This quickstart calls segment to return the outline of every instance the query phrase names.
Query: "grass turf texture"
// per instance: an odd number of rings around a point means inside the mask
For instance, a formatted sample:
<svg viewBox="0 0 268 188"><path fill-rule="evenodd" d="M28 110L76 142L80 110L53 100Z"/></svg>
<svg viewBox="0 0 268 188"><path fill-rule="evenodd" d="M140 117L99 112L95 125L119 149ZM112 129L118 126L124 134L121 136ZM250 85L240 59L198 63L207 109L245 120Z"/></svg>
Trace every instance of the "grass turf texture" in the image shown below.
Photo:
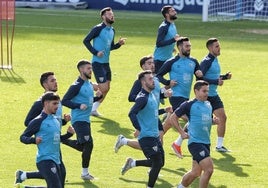
<svg viewBox="0 0 268 188"><path fill-rule="evenodd" d="M267 73L268 67L267 60L268 22L239 21L235 22L201 23L201 16L184 14L179 16L176 24L180 35L190 37L192 45L191 55L200 60L206 55L205 43L208 37L219 37L222 49L220 59L223 74L230 70L233 74L232 80L226 81L219 91L225 106L228 117L225 144L233 152L225 154L218 153L214 151L216 140L216 126L212 128L211 139L212 143L211 154L214 162L215 170L208 187L248 187L252 188L267 187L268 166L267 157L268 153L267 146L268 134L266 130L268 121L267 98ZM77 77L76 63L81 58L91 59L91 55L81 42L92 26L100 22L99 11L91 10L79 11L67 10L46 10L16 9L16 24L13 53L14 71L1 70L0 78L1 96L0 104L1 128L1 149L0 188L12 187L14 182L14 172L18 169L31 171L36 169L35 162L36 147L32 145L25 145L19 142L19 137L24 129L23 121L33 102L44 92L39 83L39 75L45 71L54 71L58 81L59 89L58 93L63 96L69 86ZM67 170L67 177L66 188L90 187L95 188L106 188L145 187L148 177L146 168L141 167L132 169L123 176L119 173L126 158L130 156L136 159L144 159L142 152L123 146L116 155L112 150L118 134L133 138L133 128L127 116L131 105L127 100L128 93L140 69L138 64L140 57L153 52L157 29L162 19L161 13L114 11L116 19L114 26L116 33L115 42L120 36L128 38L125 46L118 50L112 52L110 61L113 74L113 79L110 92L100 108L100 112L105 115L101 118L92 117L92 132L94 139L94 147L89 171L98 179L92 182L84 182L80 179L81 167L81 154L62 144L63 159ZM177 159L170 147L172 141L176 139L178 134L174 130L170 130L164 137L164 147L166 154L166 162L156 183L155 187L167 188L176 186L181 179L183 174L191 168L191 159L185 141L183 145L184 159ZM33 185L45 185L44 180L27 180L24 184ZM198 187L198 180L196 180L191 187ZM70 109L64 108L64 112L68 113ZM65 125L63 132L67 131Z"/></svg>

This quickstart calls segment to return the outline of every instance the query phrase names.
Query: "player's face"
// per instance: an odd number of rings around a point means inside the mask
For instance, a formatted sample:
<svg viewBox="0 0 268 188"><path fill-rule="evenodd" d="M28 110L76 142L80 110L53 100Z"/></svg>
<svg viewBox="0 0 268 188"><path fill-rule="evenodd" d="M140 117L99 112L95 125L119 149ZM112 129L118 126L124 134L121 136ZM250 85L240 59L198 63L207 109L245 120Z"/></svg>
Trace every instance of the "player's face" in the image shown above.
<svg viewBox="0 0 268 188"><path fill-rule="evenodd" d="M50 75L47 79L45 83L43 84L46 91L50 91L57 92L57 90L58 90L56 77L54 75Z"/></svg>
<svg viewBox="0 0 268 188"><path fill-rule="evenodd" d="M217 41L215 42L211 45L210 53L215 56L219 56L220 54L220 43Z"/></svg>
<svg viewBox="0 0 268 188"><path fill-rule="evenodd" d="M114 15L112 11L106 11L104 15L103 14L103 19L106 23L113 24L115 20L114 17Z"/></svg>
<svg viewBox="0 0 268 188"><path fill-rule="evenodd" d="M82 70L83 75L88 79L91 79L92 69L92 65L88 64L84 65L84 66Z"/></svg>
<svg viewBox="0 0 268 188"><path fill-rule="evenodd" d="M45 107L47 111L47 113L54 114L56 114L57 108L58 110L59 102L58 100L54 100L52 101L46 101L45 103Z"/></svg>
<svg viewBox="0 0 268 188"><path fill-rule="evenodd" d="M155 67L153 59L151 59L153 58L149 59L145 62L143 66L143 70L151 70L154 74L155 68Z"/></svg>
<svg viewBox="0 0 268 188"><path fill-rule="evenodd" d="M176 20L177 18L177 13L175 9L174 8L170 8L168 12L168 17L169 15L170 20Z"/></svg>
<svg viewBox="0 0 268 188"><path fill-rule="evenodd" d="M145 87L151 91L155 88L155 86L153 76L152 74L146 74L144 79L144 83Z"/></svg>
<svg viewBox="0 0 268 188"><path fill-rule="evenodd" d="M195 94L197 99L202 101L206 101L208 97L209 87L210 86L205 86L207 85L203 86L199 89L200 90L195 89Z"/></svg>
<svg viewBox="0 0 268 188"><path fill-rule="evenodd" d="M181 50L182 55L186 56L186 57L190 56L191 49L191 45L190 41L184 41L182 45Z"/></svg>

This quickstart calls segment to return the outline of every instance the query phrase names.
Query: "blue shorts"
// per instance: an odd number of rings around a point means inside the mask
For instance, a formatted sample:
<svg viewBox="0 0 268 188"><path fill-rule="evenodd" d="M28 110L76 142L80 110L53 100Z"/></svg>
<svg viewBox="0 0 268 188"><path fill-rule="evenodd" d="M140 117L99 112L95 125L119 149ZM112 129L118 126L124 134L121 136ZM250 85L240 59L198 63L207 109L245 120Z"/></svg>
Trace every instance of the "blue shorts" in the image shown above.
<svg viewBox="0 0 268 188"><path fill-rule="evenodd" d="M111 71L109 63L102 63L94 62L93 64L92 62L92 67L95 78L97 83L105 83L107 81L111 81Z"/></svg>
<svg viewBox="0 0 268 188"><path fill-rule="evenodd" d="M86 142L92 142L91 130L90 123L89 123L85 121L77 121L72 124L74 125L72 125L76 133L77 138L77 142L80 144L82 144Z"/></svg>
<svg viewBox="0 0 268 188"><path fill-rule="evenodd" d="M220 97L218 96L220 95L218 95L214 96L208 97L208 101L210 102L212 107L212 111L213 111L220 108L224 108L224 107L223 103Z"/></svg>
<svg viewBox="0 0 268 188"><path fill-rule="evenodd" d="M139 138L139 143L143 152L147 159L148 158L149 158L154 155L164 155L164 151L162 145L161 141L160 143L160 139L159 137L155 138L157 137L144 137L140 139Z"/></svg>
<svg viewBox="0 0 268 188"><path fill-rule="evenodd" d="M54 161L50 160L44 160L42 161L41 161L36 164L38 169L40 173L44 178L47 184L47 187L50 188L50 187L57 188L61 188L63 187L62 182L62 172L59 164L56 164Z"/></svg>
<svg viewBox="0 0 268 188"><path fill-rule="evenodd" d="M184 102L189 100L189 99L182 97L173 97L173 96L169 98L169 100L173 110L174 111Z"/></svg>
<svg viewBox="0 0 268 188"><path fill-rule="evenodd" d="M192 156L193 160L197 161L197 163L198 163L204 159L210 156L210 144L196 143L192 143L188 145L188 149Z"/></svg>

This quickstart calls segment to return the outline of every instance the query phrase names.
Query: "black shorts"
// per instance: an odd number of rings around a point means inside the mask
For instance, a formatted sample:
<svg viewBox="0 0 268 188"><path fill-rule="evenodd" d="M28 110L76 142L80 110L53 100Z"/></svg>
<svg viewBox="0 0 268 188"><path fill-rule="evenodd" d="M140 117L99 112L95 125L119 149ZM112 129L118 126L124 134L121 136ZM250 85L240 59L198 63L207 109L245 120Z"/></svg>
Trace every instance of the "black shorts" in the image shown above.
<svg viewBox="0 0 268 188"><path fill-rule="evenodd" d="M139 143L143 152L147 159L148 158L149 158L154 155L164 155L164 151L162 145L161 141L160 143L160 139L159 137L155 138L157 137L145 137L140 139L139 138Z"/></svg>
<svg viewBox="0 0 268 188"><path fill-rule="evenodd" d="M208 97L208 101L210 102L212 107L212 111L213 111L220 108L224 108L223 102L222 101L220 97L219 96L219 95L216 96Z"/></svg>
<svg viewBox="0 0 268 188"><path fill-rule="evenodd" d="M188 145L188 149L192 156L193 160L197 161L197 163L198 163L204 159L210 156L210 144L196 143L192 143Z"/></svg>
<svg viewBox="0 0 268 188"><path fill-rule="evenodd" d="M109 63L102 63L94 62L93 64L92 62L92 67L95 78L97 83L105 83L107 81L111 81L111 71Z"/></svg>
<svg viewBox="0 0 268 188"><path fill-rule="evenodd" d="M72 124L74 125L72 125L75 130L77 138L77 142L80 144L82 144L86 142L92 142L91 130L90 123L89 123L85 121L77 121Z"/></svg>
<svg viewBox="0 0 268 188"><path fill-rule="evenodd" d="M184 102L189 100L189 99L182 97L170 97L169 100L173 110L174 111Z"/></svg>

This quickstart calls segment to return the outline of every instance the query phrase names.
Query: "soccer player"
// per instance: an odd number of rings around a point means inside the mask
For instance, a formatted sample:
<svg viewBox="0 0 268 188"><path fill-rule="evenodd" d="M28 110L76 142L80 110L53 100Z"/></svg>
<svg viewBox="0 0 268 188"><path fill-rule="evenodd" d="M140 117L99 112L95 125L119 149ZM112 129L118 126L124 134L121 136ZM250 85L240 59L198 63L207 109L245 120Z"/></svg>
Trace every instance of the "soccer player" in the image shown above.
<svg viewBox="0 0 268 188"><path fill-rule="evenodd" d="M94 101L94 87L90 80L92 72L92 66L90 62L86 60L80 60L77 65L77 68L80 74L78 78L69 88L62 100L62 104L67 107L71 109L71 122L75 130L77 136L77 140L66 140L68 143L68 145L72 145L73 148L81 152L82 152L82 171L81 178L84 180L93 180L94 178L89 172L89 165L93 148L93 139L91 134L91 130L90 115L92 109L92 105ZM101 95L100 91L97 96Z"/></svg>
<svg viewBox="0 0 268 188"><path fill-rule="evenodd" d="M40 79L40 83L43 88L44 88L45 92L51 91L52 92L57 92L58 88L57 80L55 76L54 72L45 72L41 74ZM17 170L15 174L16 178L15 179L15 184L17 184L21 183L27 179L44 179L44 178L40 173L39 171L33 172L28 172L21 170ZM34 119L36 117L42 112L43 108L42 101L41 103L42 96L36 101L35 101L27 115L24 124L27 127L29 125L30 121ZM65 113L62 119L62 107L61 103L59 103L58 108L55 114L61 125L66 125L69 120L70 122L70 115ZM61 162L60 166L62 169L62 176L64 181L63 181L62 185L64 185L66 174L66 172L64 164L61 157ZM69 127L70 130L73 127Z"/></svg>
<svg viewBox="0 0 268 188"><path fill-rule="evenodd" d="M227 117L225 112L223 103L218 93L217 88L218 86L222 86L224 84L224 80L226 80L231 79L232 75L230 72L227 73L223 75L220 75L221 70L219 62L217 57L220 55L220 44L218 39L216 38L209 38L206 43L206 46L209 52L207 56L201 61L200 66L202 72L203 72L204 76L204 80L208 82L210 84L208 100L209 100L212 106L214 115L218 117L220 122L219 123L217 127L217 132L218 136L217 141L216 151L221 152L228 152L229 150L223 146L224 136L225 136L226 124Z"/></svg>
<svg viewBox="0 0 268 188"><path fill-rule="evenodd" d="M171 97L172 93L170 89L160 88L160 84L157 77L156 78L154 74L154 83L155 87L152 92L155 96L158 102L162 99L166 97ZM127 145L135 149L141 149L137 140L133 140L129 139L122 135L119 135L116 142L114 149L115 152L117 153L120 148L124 145ZM147 70L151 70L153 74L155 70L155 68L153 58L153 56L149 55L145 56L140 59L140 66L144 71ZM135 100L142 88L142 85L139 79L134 82L128 97L129 102L135 102ZM172 111L171 107L168 107L164 109L159 109L159 115L160 115L167 112L171 113ZM158 123L159 121L159 124L160 138L163 139L163 130L162 123L159 118Z"/></svg>
<svg viewBox="0 0 268 188"><path fill-rule="evenodd" d="M159 71L157 75L160 82L167 86L170 86L173 92L172 96L169 99L171 106L172 104L173 111L181 105L181 104L189 99L193 78L193 74L198 78L202 78L202 73L198 61L194 58L190 56L191 46L190 39L186 37L182 37L177 41L177 45L179 52L179 54L165 62ZM182 159L182 153L181 148L182 138L180 137L172 144L172 148L178 157ZM163 128L165 132L169 129L172 125L168 119L167 119L163 125ZM169 81L163 76L169 72ZM187 117L185 116L182 118L187 122Z"/></svg>
<svg viewBox="0 0 268 188"><path fill-rule="evenodd" d="M117 44L114 43L114 39L115 31L112 25L115 21L113 12L110 7L106 7L100 11L100 15L103 21L103 22L93 27L92 29L84 39L83 42L87 49L93 54L92 63L93 72L96 80L99 86L99 88L102 93L103 97L98 101L94 102L91 115L96 116L100 116L97 110L100 105L109 91L110 87L111 77L111 71L109 61L110 51L117 49L121 47L121 45L125 44L126 38L120 38ZM90 43L93 39L93 45Z"/></svg>
<svg viewBox="0 0 268 188"><path fill-rule="evenodd" d="M129 117L132 123L136 130L135 135L138 139L141 148L144 154L147 159L143 160L135 160L132 158L128 158L126 162L121 171L122 175L123 175L131 168L135 166L142 166L151 167L149 174L149 179L147 185L148 188L153 188L156 181L159 173L164 164L164 152L160 138L158 126L158 103L159 103L152 92L155 87L154 82L154 77L151 71L147 70L140 73L138 77L142 84L142 89L138 95L134 104L129 113Z"/></svg>
<svg viewBox="0 0 268 188"><path fill-rule="evenodd" d="M46 92L42 97L41 101L43 106L42 113L31 121L24 132L20 137L21 142L28 144L36 144L38 149L36 160L36 164L39 171L42 176L46 181L48 188L64 188L64 178L62 175L66 171L59 165L61 164L60 145L60 141L68 138L75 132L69 128L67 134L61 136L61 125L58 119L55 115L59 105L60 101L60 97L53 92Z"/></svg>
<svg viewBox="0 0 268 188"><path fill-rule="evenodd" d="M213 162L210 156L210 134L211 126L213 121L212 116L212 108L209 101L207 101L209 85L206 81L200 80L195 83L194 87L195 99L185 102L178 108L174 112L170 117L170 119L175 128L176 128L184 139L189 137L188 144L188 149L192 156L192 168L189 172L185 173L180 184L179 183L178 188L184 188L189 186L197 177L201 176L199 182L199 188L204 188L208 187L208 184L213 172ZM188 131L187 133L182 129L177 119L181 117L186 114L189 120ZM215 117L214 124L218 122Z"/></svg>
<svg viewBox="0 0 268 188"><path fill-rule="evenodd" d="M158 72L165 61L172 57L172 55L174 51L174 47L176 42L179 38L179 35L177 34L177 30L175 25L174 22L177 18L177 13L175 9L171 6L169 5L165 5L167 6L162 7L161 12L164 18L164 20L160 25L158 29L157 39L156 40L156 44L153 56L154 56L155 68L155 73L159 73Z"/></svg>

